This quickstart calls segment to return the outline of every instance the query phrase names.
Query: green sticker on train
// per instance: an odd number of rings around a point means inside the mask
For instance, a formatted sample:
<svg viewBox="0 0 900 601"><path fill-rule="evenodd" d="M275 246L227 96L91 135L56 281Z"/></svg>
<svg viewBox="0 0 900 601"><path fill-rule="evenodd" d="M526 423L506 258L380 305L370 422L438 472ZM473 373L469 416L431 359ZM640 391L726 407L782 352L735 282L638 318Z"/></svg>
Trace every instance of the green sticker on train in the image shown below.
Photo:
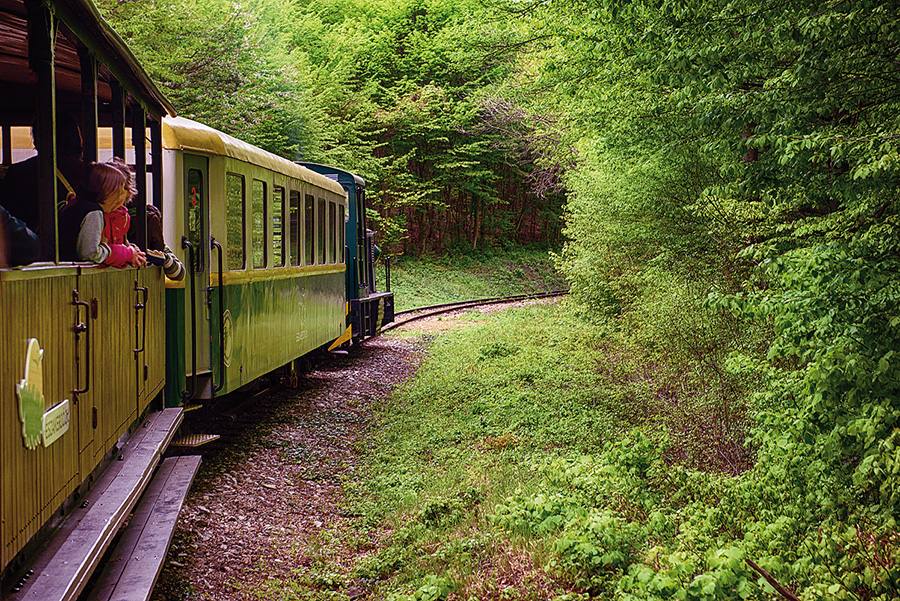
<svg viewBox="0 0 900 601"><path fill-rule="evenodd" d="M22 431L25 447L33 451L42 440L44 404L42 363L43 352L37 339L28 339L27 345L24 378L16 387L19 403L19 416L22 423Z"/></svg>
<svg viewBox="0 0 900 601"><path fill-rule="evenodd" d="M22 434L26 448L33 450L42 442L46 448L68 431L70 426L70 404L68 399L58 403L45 412L45 399L43 389L43 352L37 339L31 338L27 343L24 378L15 386L19 402L19 417L22 424Z"/></svg>

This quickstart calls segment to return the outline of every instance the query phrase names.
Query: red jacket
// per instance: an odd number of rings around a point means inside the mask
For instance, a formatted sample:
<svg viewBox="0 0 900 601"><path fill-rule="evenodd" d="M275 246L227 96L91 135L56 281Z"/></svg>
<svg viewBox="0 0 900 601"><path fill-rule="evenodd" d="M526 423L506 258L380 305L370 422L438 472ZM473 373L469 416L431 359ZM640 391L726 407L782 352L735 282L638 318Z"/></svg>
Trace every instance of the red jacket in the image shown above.
<svg viewBox="0 0 900 601"><path fill-rule="evenodd" d="M124 205L111 212L104 213L105 223L101 241L109 246L110 254L103 262L103 264L119 268L127 267L133 258L134 253L131 247L126 244L126 237L130 223L130 217Z"/></svg>

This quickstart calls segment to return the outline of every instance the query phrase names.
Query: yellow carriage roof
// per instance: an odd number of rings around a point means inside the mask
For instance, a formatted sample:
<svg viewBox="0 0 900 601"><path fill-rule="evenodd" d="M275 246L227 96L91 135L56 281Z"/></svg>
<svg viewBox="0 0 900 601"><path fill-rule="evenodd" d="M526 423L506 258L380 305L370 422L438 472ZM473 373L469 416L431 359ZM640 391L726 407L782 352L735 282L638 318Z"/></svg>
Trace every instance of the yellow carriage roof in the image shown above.
<svg viewBox="0 0 900 601"><path fill-rule="evenodd" d="M283 174L331 191L343 197L347 195L342 186L335 181L313 171L267 151L261 149L201 123L181 117L167 117L163 119L162 135L164 148L198 152L229 157Z"/></svg>

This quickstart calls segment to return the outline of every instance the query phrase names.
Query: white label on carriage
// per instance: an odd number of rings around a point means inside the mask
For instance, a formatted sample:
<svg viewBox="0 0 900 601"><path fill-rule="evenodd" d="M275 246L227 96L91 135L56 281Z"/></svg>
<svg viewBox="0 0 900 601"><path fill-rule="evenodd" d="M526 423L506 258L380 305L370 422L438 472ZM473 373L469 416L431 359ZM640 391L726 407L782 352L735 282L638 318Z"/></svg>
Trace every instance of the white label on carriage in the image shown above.
<svg viewBox="0 0 900 601"><path fill-rule="evenodd" d="M48 447L70 429L70 401L66 399L43 414L43 443L44 447Z"/></svg>

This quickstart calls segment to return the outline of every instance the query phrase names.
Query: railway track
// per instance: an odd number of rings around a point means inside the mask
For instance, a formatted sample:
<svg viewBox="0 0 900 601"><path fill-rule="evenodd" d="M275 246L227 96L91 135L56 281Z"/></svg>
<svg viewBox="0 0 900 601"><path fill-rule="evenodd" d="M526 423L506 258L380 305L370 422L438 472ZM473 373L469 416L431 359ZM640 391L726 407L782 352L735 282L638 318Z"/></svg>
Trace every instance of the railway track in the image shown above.
<svg viewBox="0 0 900 601"><path fill-rule="evenodd" d="M409 323L422 319L454 311L486 305L556 297L568 294L568 290L558 290L544 293L515 295L506 297L498 297L440 304L401 311L395 313L395 321L382 328L382 333Z"/></svg>

